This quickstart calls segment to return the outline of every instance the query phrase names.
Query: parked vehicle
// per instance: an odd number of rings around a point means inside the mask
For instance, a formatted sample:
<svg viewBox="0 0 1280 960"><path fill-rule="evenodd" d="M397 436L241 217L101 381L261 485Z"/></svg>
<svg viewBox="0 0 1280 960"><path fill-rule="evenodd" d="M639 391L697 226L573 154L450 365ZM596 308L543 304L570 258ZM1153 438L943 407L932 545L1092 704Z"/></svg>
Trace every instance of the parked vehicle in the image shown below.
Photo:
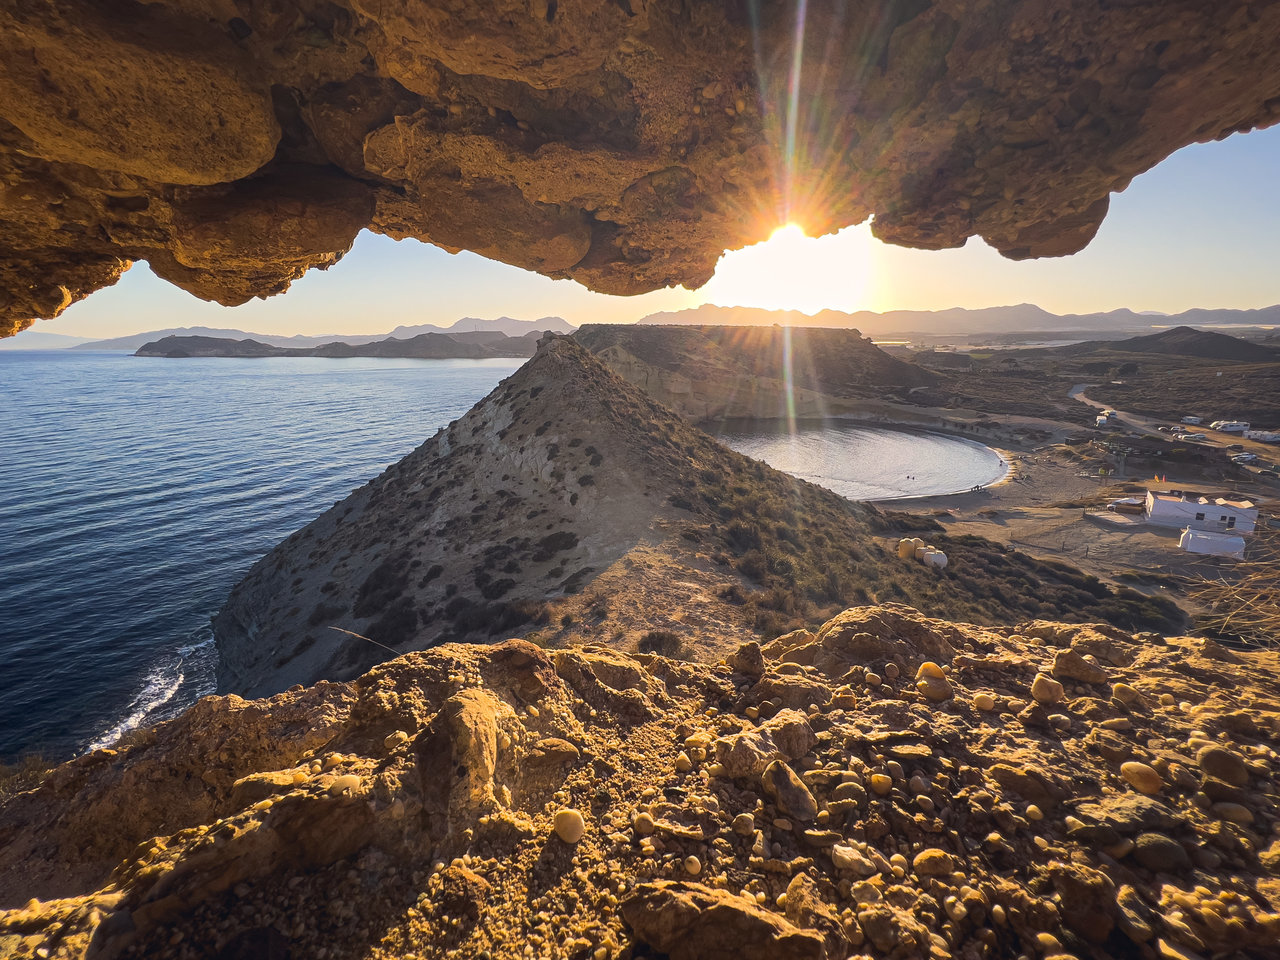
<svg viewBox="0 0 1280 960"><path fill-rule="evenodd" d="M1256 454L1246 452L1235 456L1231 457L1232 462L1239 464L1250 464L1254 463L1259 459Z"/></svg>

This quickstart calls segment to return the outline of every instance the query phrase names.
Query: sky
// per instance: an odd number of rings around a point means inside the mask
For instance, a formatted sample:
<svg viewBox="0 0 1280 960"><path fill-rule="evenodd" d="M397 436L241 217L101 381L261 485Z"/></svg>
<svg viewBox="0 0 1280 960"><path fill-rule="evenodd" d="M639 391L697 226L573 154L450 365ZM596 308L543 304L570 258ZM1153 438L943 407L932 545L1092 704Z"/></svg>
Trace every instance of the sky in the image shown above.
<svg viewBox="0 0 1280 960"><path fill-rule="evenodd" d="M100 339L176 326L217 326L268 334L355 334L387 332L399 324L450 324L461 316L533 319L556 314L573 323L635 321L651 313L714 304L804 311L974 308L1029 302L1055 313L1088 313L1123 308L1174 313L1194 307L1256 308L1280 303L1280 125L1182 149L1113 196L1109 215L1089 248L1071 257L1018 262L1006 260L976 238L957 251L918 251L879 243L866 224L820 238L805 238L794 228L780 230L770 242L724 255L712 280L700 290L669 289L629 298L595 294L573 281L555 281L465 252L453 255L429 245L362 232L345 258L327 272L312 271L282 296L230 308L203 302L155 277L143 262L135 265L118 284L71 306L60 318L36 323L34 330Z"/></svg>

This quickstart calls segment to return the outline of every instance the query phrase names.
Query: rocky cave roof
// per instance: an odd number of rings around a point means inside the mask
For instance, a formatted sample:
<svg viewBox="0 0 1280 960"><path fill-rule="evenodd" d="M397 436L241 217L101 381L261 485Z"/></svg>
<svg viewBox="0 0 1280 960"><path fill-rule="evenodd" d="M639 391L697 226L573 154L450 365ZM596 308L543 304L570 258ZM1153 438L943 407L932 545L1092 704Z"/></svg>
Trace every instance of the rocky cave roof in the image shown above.
<svg viewBox="0 0 1280 960"><path fill-rule="evenodd" d="M147 3L21 0L6 7L0 46L0 335L10 334L115 281L134 259L198 297L230 305L278 293L309 269L336 264L362 229L479 254L616 295L706 282L723 250L763 239L780 222L795 221L817 234L875 217L874 231L883 240L920 248L954 247L976 234L1013 259L1070 254L1088 244L1106 212L1110 194L1181 146L1271 124L1280 114L1280 3L936 0L883 0L854 4L653 3L646 0L505 0L479 5L449 0L171 0Z"/></svg>

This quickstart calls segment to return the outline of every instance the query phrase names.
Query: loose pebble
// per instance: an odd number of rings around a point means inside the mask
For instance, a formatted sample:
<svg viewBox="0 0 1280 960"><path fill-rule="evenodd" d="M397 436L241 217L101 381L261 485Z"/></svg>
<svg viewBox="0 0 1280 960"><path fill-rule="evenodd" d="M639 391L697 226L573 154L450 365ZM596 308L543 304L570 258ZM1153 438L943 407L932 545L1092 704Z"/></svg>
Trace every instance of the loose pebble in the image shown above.
<svg viewBox="0 0 1280 960"><path fill-rule="evenodd" d="M556 812L554 819L554 830L557 836L564 842L568 844L575 844L579 842L585 833L585 821L582 814L576 809L567 808Z"/></svg>
<svg viewBox="0 0 1280 960"><path fill-rule="evenodd" d="M1039 703L1047 705L1059 703L1064 699L1065 693L1063 685L1046 674L1041 673L1036 675L1030 687L1031 696Z"/></svg>

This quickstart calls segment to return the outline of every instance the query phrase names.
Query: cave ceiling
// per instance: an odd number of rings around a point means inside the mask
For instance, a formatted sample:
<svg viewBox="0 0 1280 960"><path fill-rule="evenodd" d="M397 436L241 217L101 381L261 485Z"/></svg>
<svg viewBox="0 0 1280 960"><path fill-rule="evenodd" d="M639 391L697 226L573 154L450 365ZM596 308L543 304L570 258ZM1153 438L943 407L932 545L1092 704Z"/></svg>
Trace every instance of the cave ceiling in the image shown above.
<svg viewBox="0 0 1280 960"><path fill-rule="evenodd" d="M723 250L758 241L789 220L817 235L874 217L873 231L884 241L928 249L954 247L977 235L1012 259L1071 254L1089 243L1106 213L1109 196L1178 148L1280 121L1280 2L1272 0L889 0L777 3L617 0L163 0L5 0L0 6L0 333L11 334L116 281L135 259L196 297L229 305L280 293L307 270L337 263L361 229L478 254L615 295L706 282Z"/></svg>

